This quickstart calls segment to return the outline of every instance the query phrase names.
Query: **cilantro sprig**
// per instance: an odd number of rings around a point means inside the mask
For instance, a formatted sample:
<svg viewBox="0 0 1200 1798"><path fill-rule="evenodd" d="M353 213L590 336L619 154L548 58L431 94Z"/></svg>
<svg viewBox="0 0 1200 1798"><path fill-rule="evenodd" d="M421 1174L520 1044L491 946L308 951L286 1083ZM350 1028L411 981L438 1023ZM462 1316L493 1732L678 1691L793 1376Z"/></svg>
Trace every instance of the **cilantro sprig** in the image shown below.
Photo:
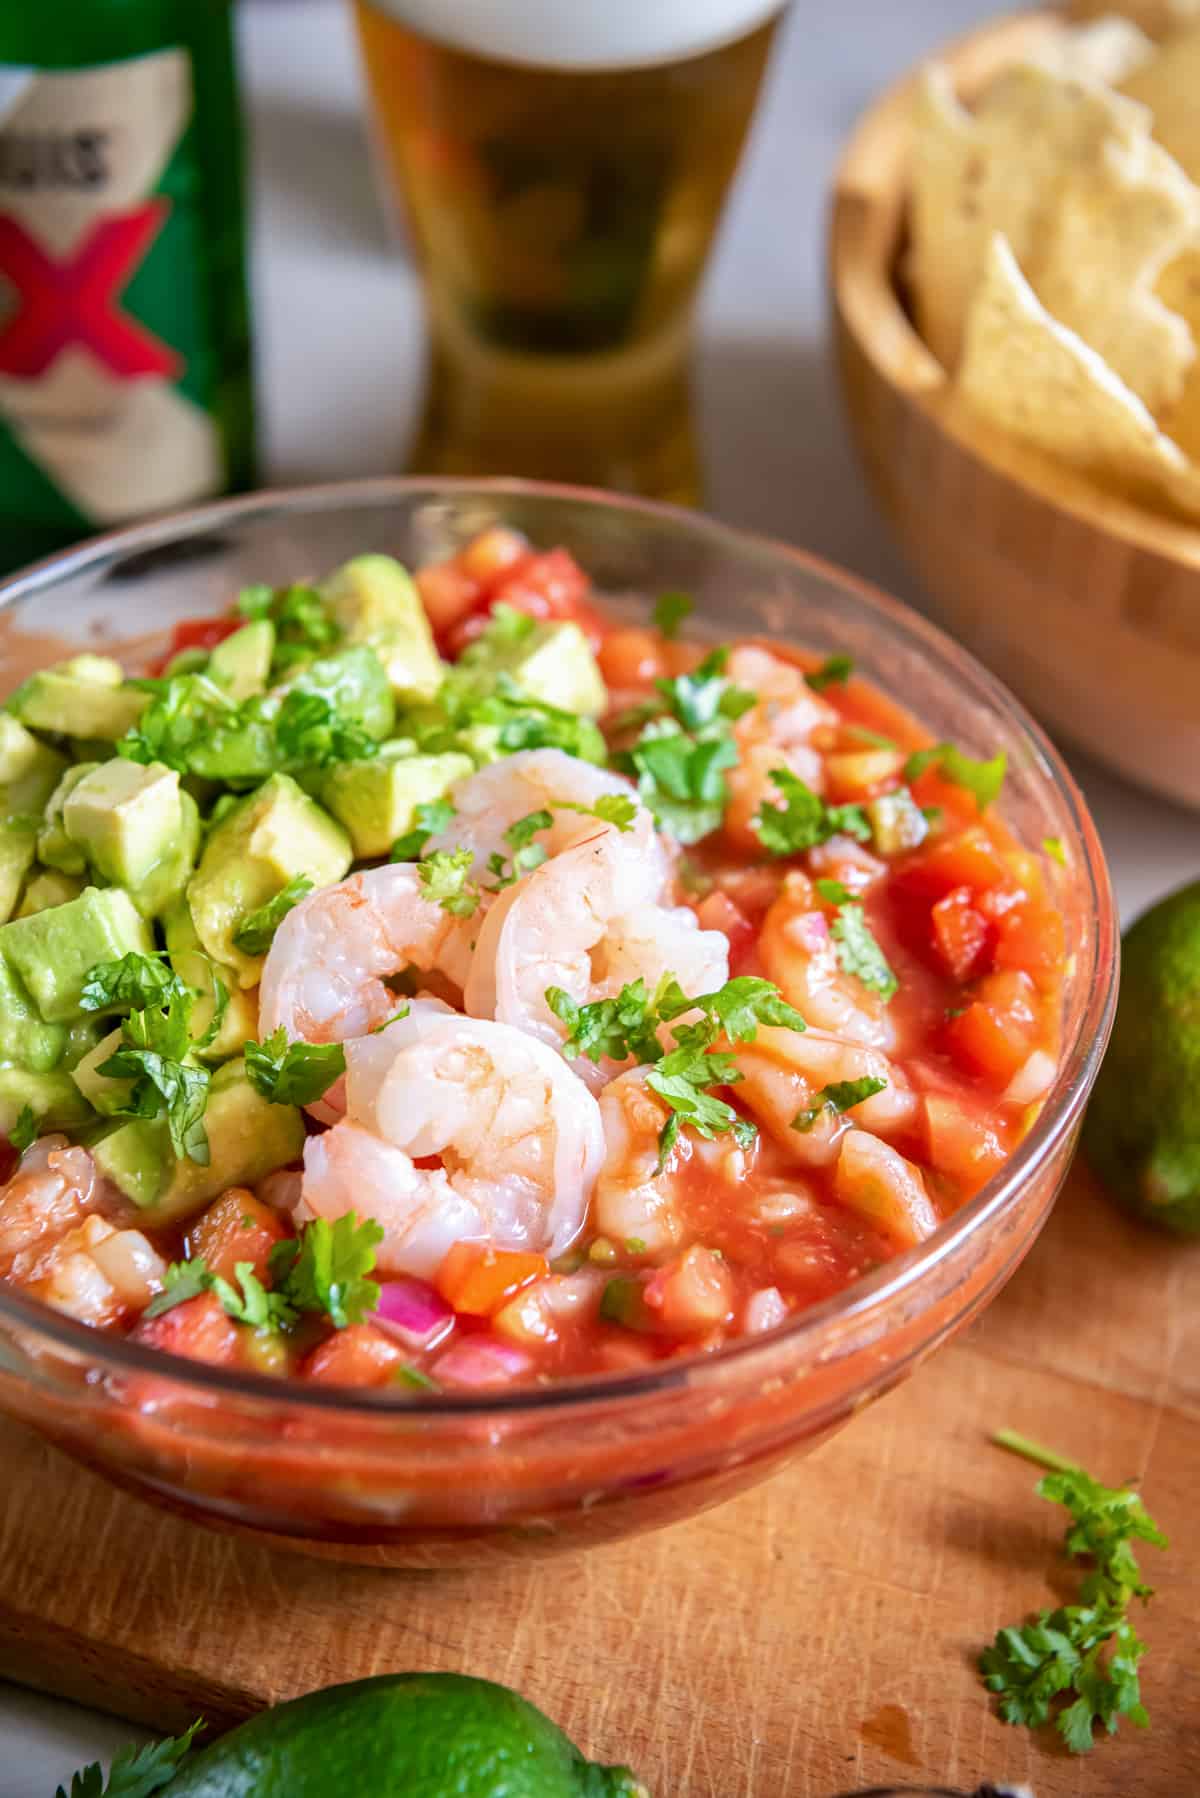
<svg viewBox="0 0 1200 1798"><path fill-rule="evenodd" d="M113 1114L148 1119L165 1118L174 1155L207 1167L212 1156L204 1122L211 1077L208 1069L191 1063L188 1058L193 1047L188 1026L194 1000L189 989L173 992L166 1005L134 1010L122 1021L120 1046L96 1069L100 1076L132 1082L125 1100L113 1106Z"/></svg>
<svg viewBox="0 0 1200 1798"><path fill-rule="evenodd" d="M182 1735L144 1746L130 1746L118 1752L110 1766L107 1781L99 1762L94 1762L73 1774L69 1793L59 1784L54 1798L151 1798L174 1778L189 1751L203 1720L198 1719Z"/></svg>
<svg viewBox="0 0 1200 1798"><path fill-rule="evenodd" d="M719 829L729 794L725 771L737 762L737 749L732 735L733 723L757 702L755 694L730 682L724 675L730 651L723 647L712 650L691 673L657 681L658 705L637 715L643 727L635 743L613 757L614 764L635 777L640 793L663 829L687 845Z"/></svg>
<svg viewBox="0 0 1200 1798"><path fill-rule="evenodd" d="M457 850L440 850L434 852L418 864L418 881L425 897L453 916L468 918L474 915L481 902L481 890L469 878L474 859L473 853L468 847Z"/></svg>
<svg viewBox="0 0 1200 1798"><path fill-rule="evenodd" d="M680 626L694 611L695 603L691 596L681 591L671 591L661 594L655 601L652 616L653 627L664 639L673 640L678 636Z"/></svg>
<svg viewBox="0 0 1200 1798"><path fill-rule="evenodd" d="M257 956L266 954L283 919L313 888L313 882L307 875L299 874L290 879L280 891L262 905L246 913L233 933L234 945L248 955Z"/></svg>
<svg viewBox="0 0 1200 1798"><path fill-rule="evenodd" d="M1006 752L1002 750L989 760L977 760L969 757L952 743L942 742L928 748L913 752L907 759L903 773L906 781L916 780L929 766L936 766L942 777L952 784L971 792L975 798L978 812L982 814L997 798L1002 788L1007 766Z"/></svg>
<svg viewBox="0 0 1200 1798"><path fill-rule="evenodd" d="M332 1221L319 1217L304 1226L298 1237L280 1241L270 1252L269 1267L278 1294L298 1313L320 1313L328 1315L338 1329L359 1323L379 1305L379 1285L367 1277L375 1267L375 1251L385 1232L373 1218L360 1219L351 1211Z"/></svg>
<svg viewBox="0 0 1200 1798"><path fill-rule="evenodd" d="M650 1066L645 1085L667 1104L669 1115L659 1136L659 1168L664 1167L685 1123L707 1139L729 1131L743 1147L755 1139L756 1127L713 1089L737 1084L742 1078L734 1052L719 1046L723 1038L733 1045L754 1040L760 1025L804 1030L804 1020L771 982L754 976L738 976L712 992L691 996L684 993L674 976L666 975L651 994L642 979L626 984L615 997L580 1005L560 987L546 989L547 1005L569 1028L562 1047L569 1060L585 1054L592 1061L630 1059ZM659 1027L673 1023L671 1048L663 1043ZM695 1022L678 1024L673 1021L693 1011L700 1014Z"/></svg>
<svg viewBox="0 0 1200 1798"><path fill-rule="evenodd" d="M288 1040L284 1027L280 1026L261 1042L247 1041L244 1046L245 1067L248 1080L260 1096L273 1103L303 1106L318 1100L345 1072L345 1051L340 1043L314 1044Z"/></svg>
<svg viewBox="0 0 1200 1798"><path fill-rule="evenodd" d="M888 1002L898 990L899 983L867 921L865 910L843 883L833 880L821 879L816 882L817 893L837 908L831 931L839 964L845 972L857 978L862 984Z"/></svg>
<svg viewBox="0 0 1200 1798"><path fill-rule="evenodd" d="M39 1122L31 1106L27 1103L21 1106L14 1123L9 1132L9 1142L18 1153L23 1154L37 1139L40 1127Z"/></svg>
<svg viewBox="0 0 1200 1798"><path fill-rule="evenodd" d="M811 690L818 692L824 691L831 684L844 684L849 680L854 668L854 659L844 653L829 656L820 667L807 673L804 678Z"/></svg>
<svg viewBox="0 0 1200 1798"><path fill-rule="evenodd" d="M845 834L865 843L872 837L871 827L863 807L856 804L829 805L801 779L783 767L771 771L770 779L782 798L782 804L765 801L751 820L751 826L770 855L778 857L795 855L817 846L838 834Z"/></svg>
<svg viewBox="0 0 1200 1798"><path fill-rule="evenodd" d="M841 1115L885 1089L888 1080L877 1076L864 1076L858 1079L828 1084L815 1094L811 1105L800 1110L791 1121L791 1127L801 1133L809 1133L823 1114Z"/></svg>
<svg viewBox="0 0 1200 1798"><path fill-rule="evenodd" d="M413 826L393 842L389 858L393 862L410 862L419 859L429 838L448 829L455 815L455 806L445 798L416 804L413 814Z"/></svg>
<svg viewBox="0 0 1200 1798"><path fill-rule="evenodd" d="M1153 1589L1144 1583L1132 1544L1137 1540L1164 1549L1168 1542L1131 1487L1108 1488L1079 1466L1011 1431L998 1431L992 1441L1049 1469L1037 1486L1038 1495L1065 1506L1071 1520L1064 1538L1064 1551L1069 1558L1086 1558L1091 1566L1081 1583L1079 1602L1040 1612L1032 1622L1001 1629L978 1663L985 1685L999 1698L998 1711L1005 1722L1035 1728L1053 1718L1071 1753L1089 1752L1097 1723L1114 1734L1122 1717L1143 1728L1149 1720L1141 1699L1138 1666L1146 1647L1126 1615L1132 1599L1149 1600Z"/></svg>
<svg viewBox="0 0 1200 1798"><path fill-rule="evenodd" d="M129 951L119 959L97 962L89 970L82 985L79 1003L85 1011L99 1011L120 1009L141 1010L167 1005L173 1000L187 997L189 990L176 972L165 964L161 956Z"/></svg>

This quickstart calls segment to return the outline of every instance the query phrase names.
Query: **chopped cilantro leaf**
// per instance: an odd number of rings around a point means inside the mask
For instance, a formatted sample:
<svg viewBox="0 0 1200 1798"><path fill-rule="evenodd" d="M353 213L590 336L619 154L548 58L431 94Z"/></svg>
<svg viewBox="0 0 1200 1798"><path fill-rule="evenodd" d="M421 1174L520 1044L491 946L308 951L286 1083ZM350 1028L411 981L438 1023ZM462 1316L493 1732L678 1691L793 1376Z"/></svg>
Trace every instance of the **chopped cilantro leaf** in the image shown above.
<svg viewBox="0 0 1200 1798"><path fill-rule="evenodd" d="M720 827L728 797L728 786L724 771L737 763L737 746L726 731L699 740L669 720L661 719L649 724L625 759L637 779L639 791L661 827L683 844L695 843Z"/></svg>
<svg viewBox="0 0 1200 1798"><path fill-rule="evenodd" d="M767 852L776 857L800 853L843 833L865 842L871 838L871 829L863 808L855 804L829 806L801 779L783 767L770 772L770 778L785 802L781 805L765 802L750 822Z"/></svg>
<svg viewBox="0 0 1200 1798"><path fill-rule="evenodd" d="M151 690L151 698L138 721L116 744L116 752L122 757L146 765L157 762L182 773L190 770L192 756L199 745L208 742L237 720L239 708L223 688L204 673L193 673L141 684Z"/></svg>
<svg viewBox="0 0 1200 1798"><path fill-rule="evenodd" d="M821 878L814 883L819 895L829 903L839 907L844 904L854 902L854 893L842 883L833 879Z"/></svg>
<svg viewBox="0 0 1200 1798"><path fill-rule="evenodd" d="M513 884L526 873L541 865L548 858L546 849L532 840L536 834L551 827L553 823L552 813L545 809L539 809L517 820L503 833L504 839L513 852L510 861L495 851L489 856L488 869L497 877L492 891L498 891Z"/></svg>
<svg viewBox="0 0 1200 1798"><path fill-rule="evenodd" d="M281 1026L262 1042L248 1041L244 1047L246 1075L258 1094L270 1102L303 1106L320 1098L345 1071L345 1054L341 1044L333 1043L320 1045L288 1041L285 1029Z"/></svg>
<svg viewBox="0 0 1200 1798"><path fill-rule="evenodd" d="M31 1106L25 1103L20 1109L16 1119L9 1133L9 1140L13 1148L23 1154L37 1138L39 1130L39 1124Z"/></svg>
<svg viewBox="0 0 1200 1798"><path fill-rule="evenodd" d="M730 651L723 647L711 651L691 673L656 681L655 685L671 714L686 731L695 732L703 730L721 719L731 722L741 716L757 702L756 694L747 689L734 686L724 677Z"/></svg>
<svg viewBox="0 0 1200 1798"><path fill-rule="evenodd" d="M836 654L831 656L816 670L805 674L805 681L812 690L820 692L832 684L843 684L848 681L854 667L853 658L845 654Z"/></svg>
<svg viewBox="0 0 1200 1798"><path fill-rule="evenodd" d="M1007 757L1003 750L987 761L972 759L951 743L945 742L912 753L905 764L904 778L909 781L917 779L928 767L936 765L940 774L949 782L971 792L976 800L977 810L981 813L998 797L1006 773Z"/></svg>
<svg viewBox="0 0 1200 1798"><path fill-rule="evenodd" d="M656 1032L657 1006L643 979L638 979L622 987L617 996L580 1005L560 987L548 988L545 997L550 1009L569 1029L562 1046L564 1054L571 1060L583 1055L596 1062L606 1059L620 1061L632 1056L640 1063L658 1060L663 1051Z"/></svg>
<svg viewBox="0 0 1200 1798"><path fill-rule="evenodd" d="M791 1127L802 1133L810 1132L825 1110L841 1115L887 1087L886 1079L874 1076L865 1076L855 1080L830 1083L815 1094L812 1105L801 1110L791 1121Z"/></svg>
<svg viewBox="0 0 1200 1798"><path fill-rule="evenodd" d="M396 1383L407 1385L416 1389L438 1394L442 1389L438 1381L423 1370L411 1364L405 1364L396 1369L393 1376Z"/></svg>
<svg viewBox="0 0 1200 1798"><path fill-rule="evenodd" d="M356 719L340 710L326 694L293 687L285 696L274 722L274 737L285 763L295 766L318 767L370 758L377 753L378 744Z"/></svg>
<svg viewBox="0 0 1200 1798"><path fill-rule="evenodd" d="M393 862L410 862L419 859L429 838L446 830L452 822L455 815L455 808L447 798L420 803L414 808L412 828L393 842L389 859Z"/></svg>
<svg viewBox="0 0 1200 1798"><path fill-rule="evenodd" d="M1044 852L1061 865L1066 865L1066 852L1062 841L1059 837L1047 836L1042 839L1042 847Z"/></svg>
<svg viewBox="0 0 1200 1798"><path fill-rule="evenodd" d="M532 616L500 601L492 609L487 624L478 637L463 653L461 660L468 667L480 662L488 663L496 650L514 647L528 641L536 629L536 621Z"/></svg>
<svg viewBox="0 0 1200 1798"><path fill-rule="evenodd" d="M842 902L831 927L839 963L845 972L858 978L862 984L888 1001L898 989L898 982L868 924L862 904Z"/></svg>
<svg viewBox="0 0 1200 1798"><path fill-rule="evenodd" d="M393 1024L403 1020L409 1016L411 1009L410 1005L406 1002L395 1012L378 1024L371 1028L370 1034L380 1034Z"/></svg>
<svg viewBox="0 0 1200 1798"><path fill-rule="evenodd" d="M187 1261L170 1264L165 1268L163 1290L151 1300L143 1315L148 1318L154 1318L210 1289L211 1276L204 1257L195 1257Z"/></svg>
<svg viewBox="0 0 1200 1798"><path fill-rule="evenodd" d="M259 621L269 618L274 600L274 588L264 583L255 583L243 588L239 594L236 604L236 609L241 616L249 621Z"/></svg>
<svg viewBox="0 0 1200 1798"><path fill-rule="evenodd" d="M686 996L672 978L664 983L659 1005L660 1016L668 1021L694 1009L699 1011L734 1042L754 1040L759 1024L802 1031L806 1028L802 1015L784 1000L775 984L759 977L739 976L729 980L719 990L693 997Z"/></svg>
<svg viewBox="0 0 1200 1798"><path fill-rule="evenodd" d="M425 897L452 915L464 918L474 915L480 903L480 890L467 880L474 858L471 850L465 848L454 851L437 851L418 864L418 880Z"/></svg>
<svg viewBox="0 0 1200 1798"><path fill-rule="evenodd" d="M375 1266L375 1249L383 1239L383 1228L371 1217L360 1221L353 1211L332 1221L320 1217L306 1224L297 1238L279 1242L271 1252L269 1266L277 1291L295 1311L325 1313L339 1329L358 1323L379 1304L379 1285L366 1277Z"/></svg>
<svg viewBox="0 0 1200 1798"><path fill-rule="evenodd" d="M234 931L233 940L236 947L251 956L265 955L270 947L276 931L285 916L313 887L313 881L301 873L289 880L283 888L264 904L246 913Z"/></svg>
<svg viewBox="0 0 1200 1798"><path fill-rule="evenodd" d="M198 1720L181 1736L142 1746L129 1746L117 1753L111 1764L106 1782L99 1762L93 1762L73 1775L69 1795L60 1784L57 1788L55 1798L149 1798L170 1783L187 1754L202 1721Z"/></svg>
<svg viewBox="0 0 1200 1798"><path fill-rule="evenodd" d="M599 821L613 825L619 832L624 833L631 829L637 815L637 804L633 798L624 794L609 793L601 795L594 805L588 806L580 803L561 801L556 803L555 809L569 811L595 817Z"/></svg>
<svg viewBox="0 0 1200 1798"><path fill-rule="evenodd" d="M664 638L673 639L677 636L681 625L694 611L694 601L688 594L681 591L672 591L660 595L655 602L652 619L654 628Z"/></svg>
<svg viewBox="0 0 1200 1798"><path fill-rule="evenodd" d="M256 1275L251 1261L240 1261L235 1264L236 1286L220 1275L210 1275L211 1288L229 1316L258 1330L285 1328L295 1321L296 1311L283 1293L266 1289Z"/></svg>
<svg viewBox="0 0 1200 1798"><path fill-rule="evenodd" d="M209 1047L215 1042L222 1028L231 999L230 990L217 974L214 964L209 960L208 965L211 977L211 994L213 1002L213 1009L209 1024L200 1036L195 1039L195 1050L200 1052Z"/></svg>
<svg viewBox="0 0 1200 1798"><path fill-rule="evenodd" d="M101 1076L131 1081L130 1092L115 1114L149 1119L165 1117L174 1155L208 1166L211 1150L203 1121L211 1078L209 1070L184 1061L192 1046L187 1028L193 999L187 990L173 995L166 1006L135 1010L123 1021L121 1046L96 1069Z"/></svg>
<svg viewBox="0 0 1200 1798"><path fill-rule="evenodd" d="M164 963L160 956L130 952L118 959L95 963L89 970L81 989L80 1004L84 1010L129 1009L145 1010L187 997L188 989L178 975Z"/></svg>

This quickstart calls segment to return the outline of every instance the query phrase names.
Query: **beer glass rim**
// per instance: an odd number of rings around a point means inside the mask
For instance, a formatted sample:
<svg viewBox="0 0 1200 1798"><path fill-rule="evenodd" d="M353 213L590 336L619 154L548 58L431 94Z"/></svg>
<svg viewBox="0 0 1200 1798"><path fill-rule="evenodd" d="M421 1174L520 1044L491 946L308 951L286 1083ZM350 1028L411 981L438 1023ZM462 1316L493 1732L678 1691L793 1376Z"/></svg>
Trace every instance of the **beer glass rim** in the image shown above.
<svg viewBox="0 0 1200 1798"><path fill-rule="evenodd" d="M58 584L134 558L182 553L237 521L286 522L297 515L402 502L476 497L486 503L543 497L670 529L747 567L806 575L847 596L920 656L932 681L956 683L1018 739L1041 786L1053 790L1063 819L1062 903L1073 906L1086 925L1068 983L1074 996L1066 1012L1059 1069L1037 1120L997 1174L923 1242L766 1333L738 1336L710 1353L658 1363L644 1371L562 1377L545 1386L430 1394L324 1386L212 1366L91 1329L14 1290L0 1290L0 1320L102 1368L163 1378L211 1398L219 1393L315 1415L460 1417L521 1414L622 1403L690 1386L710 1372L752 1372L756 1358L786 1348L818 1361L835 1340L886 1328L918 1291L922 1304L947 1295L966 1246L1000 1228L1027 1187L1073 1136L1110 1033L1116 1003L1117 915L1101 845L1082 796L1056 747L1002 683L933 623L860 577L804 550L673 505L579 487L516 478L376 477L263 491L218 501L106 533L38 562L0 582L0 611L51 597Z"/></svg>

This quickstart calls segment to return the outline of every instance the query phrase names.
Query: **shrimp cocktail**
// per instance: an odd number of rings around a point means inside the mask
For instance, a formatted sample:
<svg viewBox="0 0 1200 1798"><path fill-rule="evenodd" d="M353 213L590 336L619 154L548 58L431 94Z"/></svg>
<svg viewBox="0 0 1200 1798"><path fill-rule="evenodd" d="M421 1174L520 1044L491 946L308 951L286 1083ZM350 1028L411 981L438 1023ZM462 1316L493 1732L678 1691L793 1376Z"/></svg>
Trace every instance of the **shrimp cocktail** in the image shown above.
<svg viewBox="0 0 1200 1798"><path fill-rule="evenodd" d="M362 552L305 581L227 591L224 613L181 622L155 659L80 653L28 673L0 714L5 810L0 895L0 1125L9 1145L0 1202L0 1273L7 1289L122 1343L122 1365L94 1383L119 1399L123 1431L145 1444L172 1414L162 1381L198 1364L290 1403L303 1392L366 1393L408 1421L461 1397L491 1402L681 1371L773 1334L924 1242L990 1182L1032 1129L1060 1065L1064 1010L1063 844L1019 842L1000 818L1006 764L932 735L856 671L849 652L814 654L702 621L679 589L635 600L595 589L573 555L497 522L411 572L389 555ZM254 1444L298 1439L282 1411L257 1417ZM310 1439L337 1440L336 1408L305 1426Z"/></svg>

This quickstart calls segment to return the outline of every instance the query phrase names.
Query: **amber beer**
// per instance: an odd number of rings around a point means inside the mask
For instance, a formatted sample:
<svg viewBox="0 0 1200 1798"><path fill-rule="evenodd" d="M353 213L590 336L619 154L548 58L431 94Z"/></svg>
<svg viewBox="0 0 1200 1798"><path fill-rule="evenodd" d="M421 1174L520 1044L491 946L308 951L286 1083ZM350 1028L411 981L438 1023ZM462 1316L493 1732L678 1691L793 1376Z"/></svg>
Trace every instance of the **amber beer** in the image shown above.
<svg viewBox="0 0 1200 1798"><path fill-rule="evenodd" d="M356 0L378 146L424 268L432 341L431 384L413 466L438 473L501 472L582 481L691 502L698 488L687 379L687 342L693 300L756 100L782 0Z"/></svg>

